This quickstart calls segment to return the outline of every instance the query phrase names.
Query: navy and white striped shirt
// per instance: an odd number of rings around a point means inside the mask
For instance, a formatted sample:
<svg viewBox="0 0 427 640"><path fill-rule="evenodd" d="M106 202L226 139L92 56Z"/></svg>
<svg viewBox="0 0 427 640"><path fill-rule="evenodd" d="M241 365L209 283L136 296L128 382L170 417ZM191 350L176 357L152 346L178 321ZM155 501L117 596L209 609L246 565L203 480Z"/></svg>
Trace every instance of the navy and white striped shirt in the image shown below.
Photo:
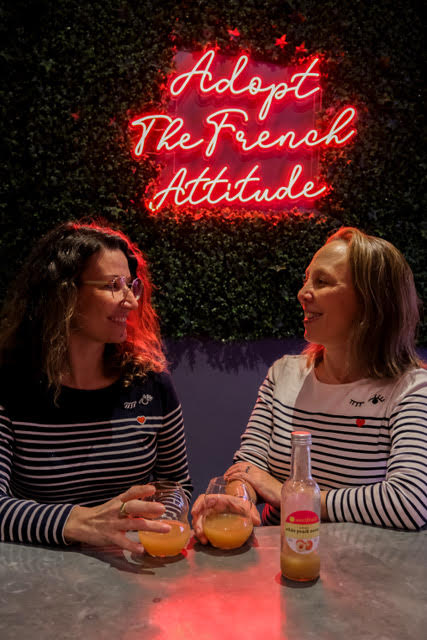
<svg viewBox="0 0 427 640"><path fill-rule="evenodd" d="M73 505L95 506L115 497L133 485L146 483L151 479L166 479L179 481L190 499L192 488L188 469L182 413L169 375L150 373L143 382L124 389L119 381L104 389L92 390L62 389L58 407L54 405L52 395L40 389L23 386L10 390L0 404L0 540L50 544L64 544L63 529Z"/></svg>
<svg viewBox="0 0 427 640"><path fill-rule="evenodd" d="M395 528L417 529L427 524L427 370L413 369L398 379L366 379L347 384L332 385L319 382L312 367L307 368L305 356L285 356L273 364L259 390L259 395L235 459L253 462L283 483L290 473L291 432L300 428L312 433L312 474L322 490L328 490L326 504L330 520L364 523ZM266 503L263 514L264 524L279 524L280 510Z"/></svg>

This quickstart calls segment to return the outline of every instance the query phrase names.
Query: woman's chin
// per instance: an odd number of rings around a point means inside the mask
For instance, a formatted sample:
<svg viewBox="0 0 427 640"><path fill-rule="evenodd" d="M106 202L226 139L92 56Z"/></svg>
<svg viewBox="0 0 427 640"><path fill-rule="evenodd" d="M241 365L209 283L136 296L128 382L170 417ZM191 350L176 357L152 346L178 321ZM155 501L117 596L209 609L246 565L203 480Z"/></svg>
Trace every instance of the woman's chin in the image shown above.
<svg viewBox="0 0 427 640"><path fill-rule="evenodd" d="M111 335L110 338L109 343L114 344L119 344L127 340L127 331L126 327L124 327L114 332L114 335Z"/></svg>

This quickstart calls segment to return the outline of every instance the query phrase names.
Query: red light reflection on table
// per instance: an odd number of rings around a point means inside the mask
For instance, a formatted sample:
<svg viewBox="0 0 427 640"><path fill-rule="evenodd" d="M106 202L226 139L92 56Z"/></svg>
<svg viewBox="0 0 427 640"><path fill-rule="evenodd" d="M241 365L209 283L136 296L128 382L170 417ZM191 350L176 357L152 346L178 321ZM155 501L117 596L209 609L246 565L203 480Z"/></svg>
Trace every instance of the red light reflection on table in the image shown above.
<svg viewBox="0 0 427 640"><path fill-rule="evenodd" d="M254 62L244 53L238 58L218 55L212 48L203 55L179 51L175 59L177 72L170 77L168 87L171 102L167 113L149 113L133 118L130 124L134 136L133 157L138 160L155 153L164 164L159 181L151 186L148 206L154 211L173 203L176 207L207 206L293 207L297 204L308 206L328 192L328 186L317 177L319 148L342 147L354 139L356 111L352 106L343 107L327 122L317 126L315 120L321 96L319 57L307 59L302 65L287 68Z"/></svg>
<svg viewBox="0 0 427 640"><path fill-rule="evenodd" d="M170 585L170 595L159 602L153 603L149 616L150 627L159 631L158 640L186 640L194 638L201 640L236 640L236 638L263 638L267 629L269 640L282 639L283 612L281 608L282 590L278 584L276 597L272 598L270 588L264 593L259 578L259 569L255 566L250 570L244 570L244 580L238 589L229 587L231 583L236 583L236 573L222 568L206 577L202 584L199 579L195 585L194 573L189 573L187 577L176 579ZM222 563L219 556L217 562ZM273 574L270 579L274 582Z"/></svg>

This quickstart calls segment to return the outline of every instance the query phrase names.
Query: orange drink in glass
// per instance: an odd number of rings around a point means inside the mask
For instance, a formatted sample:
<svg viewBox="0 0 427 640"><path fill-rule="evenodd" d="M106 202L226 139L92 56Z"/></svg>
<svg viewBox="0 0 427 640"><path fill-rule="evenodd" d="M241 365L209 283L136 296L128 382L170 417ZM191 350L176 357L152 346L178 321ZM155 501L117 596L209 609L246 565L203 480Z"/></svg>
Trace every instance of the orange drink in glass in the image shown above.
<svg viewBox="0 0 427 640"><path fill-rule="evenodd" d="M139 531L138 534L140 542L144 547L147 553L153 556L165 557L166 556L174 556L180 553L187 544L190 536L190 528L189 524L175 520L170 520L165 518L161 521L170 525L172 529L167 533L161 533L149 531Z"/></svg>
<svg viewBox="0 0 427 640"><path fill-rule="evenodd" d="M224 477L220 476L211 480L205 495L205 507L203 521L203 530L209 542L215 547L226 550L240 547L247 541L253 530L253 525L250 513L252 504L246 489L242 483L237 491L234 483L233 489Z"/></svg>
<svg viewBox="0 0 427 640"><path fill-rule="evenodd" d="M149 482L155 489L155 493L145 499L150 501L162 503L165 507L165 511L159 519L162 523L168 524L172 527L168 533L161 533L142 530L138 531L138 537L146 552L153 556L163 557L179 555L186 545L190 536L190 527L188 521L188 511L189 507L187 499L180 483L165 481Z"/></svg>

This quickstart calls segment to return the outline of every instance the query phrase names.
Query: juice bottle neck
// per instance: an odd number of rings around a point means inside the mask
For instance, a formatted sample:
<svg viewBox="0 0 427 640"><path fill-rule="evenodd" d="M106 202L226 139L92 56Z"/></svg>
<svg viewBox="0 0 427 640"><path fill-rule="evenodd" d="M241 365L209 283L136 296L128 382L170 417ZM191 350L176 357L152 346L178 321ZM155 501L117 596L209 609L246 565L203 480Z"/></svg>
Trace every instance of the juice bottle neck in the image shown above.
<svg viewBox="0 0 427 640"><path fill-rule="evenodd" d="M304 443L293 443L292 447L291 464L291 470L290 479L294 481L310 480L312 478L311 473L311 465L310 444Z"/></svg>

